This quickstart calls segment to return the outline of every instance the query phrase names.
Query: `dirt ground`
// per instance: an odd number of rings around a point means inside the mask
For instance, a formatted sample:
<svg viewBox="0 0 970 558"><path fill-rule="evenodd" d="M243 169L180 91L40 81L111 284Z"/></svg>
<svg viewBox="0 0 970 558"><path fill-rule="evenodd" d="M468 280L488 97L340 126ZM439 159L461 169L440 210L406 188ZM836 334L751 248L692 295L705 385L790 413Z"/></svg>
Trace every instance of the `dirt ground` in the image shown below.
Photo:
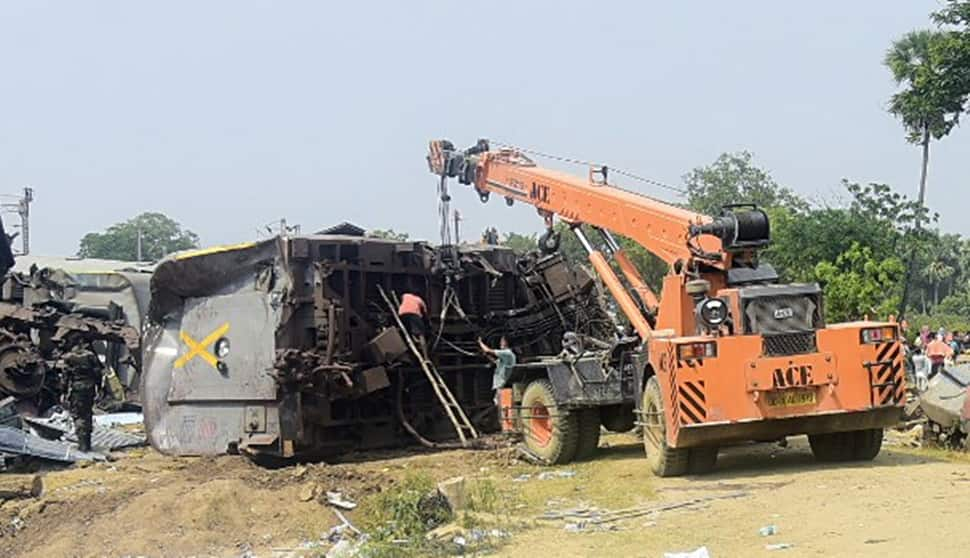
<svg viewBox="0 0 970 558"><path fill-rule="evenodd" d="M723 450L716 474L699 477L656 479L648 473L639 442L629 435L606 436L597 460L553 469L565 474L545 481L538 475L547 470L514 462L508 450L380 453L355 456L353 463L300 465L274 470L263 469L242 458L172 459L144 449L132 452L113 462L45 473L46 493L41 499L13 500L0 504L0 556L242 556L313 556L326 554L328 545L319 540L339 519L321 500L326 490L338 490L357 502L418 470L439 481L456 475L489 480L500 490L502 512L508 512L511 534L493 556L662 556L664 552L692 550L705 545L714 558L741 556L961 556L970 548L966 519L970 514L970 460L965 455L889 446L872 464L816 465L804 439L794 439L786 449L774 445L742 446ZM545 514L586 507L608 510L630 509L637 516L601 525L566 526L576 521L538 519ZM763 538L758 529L773 524L778 533ZM791 544L784 550L766 550L766 545Z"/></svg>
<svg viewBox="0 0 970 558"><path fill-rule="evenodd" d="M872 464L821 465L814 462L804 437L784 449L762 445L731 448L721 453L717 473L701 477L652 480L657 504L685 502L697 497L729 496L693 507L655 514L621 523L618 531L570 534L555 527L543 527L520 533L500 552L505 556L524 555L589 556L593 555L661 557L664 552L689 551L705 545L712 557L807 556L883 557L898 556L967 556L970 542L967 520L970 515L970 465L964 456L935 451L886 448ZM624 445L613 450L617 462L640 459L639 448ZM759 533L760 528L774 525L778 533L763 538ZM766 545L791 544L788 549L768 550Z"/></svg>

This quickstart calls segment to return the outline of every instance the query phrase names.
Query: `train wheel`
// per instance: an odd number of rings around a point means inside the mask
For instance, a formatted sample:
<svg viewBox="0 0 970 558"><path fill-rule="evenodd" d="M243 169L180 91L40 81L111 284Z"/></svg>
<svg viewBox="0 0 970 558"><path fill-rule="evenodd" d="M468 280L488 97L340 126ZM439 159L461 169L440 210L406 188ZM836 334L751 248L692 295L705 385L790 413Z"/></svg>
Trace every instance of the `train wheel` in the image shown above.
<svg viewBox="0 0 970 558"><path fill-rule="evenodd" d="M550 464L561 464L570 462L576 456L579 434L579 415L556 405L551 383L546 379L531 381L524 392L521 407L523 435L525 445L530 451Z"/></svg>

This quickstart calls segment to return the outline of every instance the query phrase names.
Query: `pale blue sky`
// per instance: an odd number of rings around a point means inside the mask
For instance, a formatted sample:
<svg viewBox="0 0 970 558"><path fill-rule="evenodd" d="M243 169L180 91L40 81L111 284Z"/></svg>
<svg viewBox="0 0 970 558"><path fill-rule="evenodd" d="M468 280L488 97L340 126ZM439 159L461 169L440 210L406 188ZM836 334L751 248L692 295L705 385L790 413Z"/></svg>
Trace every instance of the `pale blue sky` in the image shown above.
<svg viewBox="0 0 970 558"><path fill-rule="evenodd" d="M73 254L81 236L148 209L167 212L211 244L253 239L257 226L284 216L310 231L342 220L437 238L435 187L424 160L427 139L444 136L465 147L481 136L574 157L601 161L675 185L690 168L711 162L723 151L747 149L780 181L808 197L832 199L842 178L887 182L908 193L916 191L920 152L904 142L901 126L883 110L894 86L880 60L893 37L929 24L927 14L938 6L934 0L777 2L328 2L55 2L3 0L0 9L0 193L16 193L23 184L35 187L33 241L35 254ZM968 235L970 130L958 129L933 151L928 203L942 214L942 228ZM453 197L475 237L488 224L507 230L539 230L535 212L525 207L506 208L500 199L483 206L470 191L457 191ZM647 193L666 196L665 192L629 183Z"/></svg>

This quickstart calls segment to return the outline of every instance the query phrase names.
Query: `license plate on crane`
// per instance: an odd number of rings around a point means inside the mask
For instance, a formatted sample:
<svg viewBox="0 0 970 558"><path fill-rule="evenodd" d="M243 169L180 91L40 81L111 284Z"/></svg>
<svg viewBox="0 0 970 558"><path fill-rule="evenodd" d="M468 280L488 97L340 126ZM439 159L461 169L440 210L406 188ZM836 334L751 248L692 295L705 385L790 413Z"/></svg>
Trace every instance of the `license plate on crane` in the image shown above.
<svg viewBox="0 0 970 558"><path fill-rule="evenodd" d="M769 392L765 395L765 401L768 407L796 407L814 405L817 403L816 389L788 389Z"/></svg>

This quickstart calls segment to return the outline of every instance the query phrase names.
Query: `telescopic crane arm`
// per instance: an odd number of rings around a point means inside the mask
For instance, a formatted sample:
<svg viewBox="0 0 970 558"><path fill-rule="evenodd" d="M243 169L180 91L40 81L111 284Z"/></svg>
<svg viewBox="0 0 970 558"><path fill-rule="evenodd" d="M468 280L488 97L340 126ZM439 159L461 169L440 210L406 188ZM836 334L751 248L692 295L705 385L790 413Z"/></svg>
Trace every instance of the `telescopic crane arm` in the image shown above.
<svg viewBox="0 0 970 558"><path fill-rule="evenodd" d="M535 206L550 227L554 214L570 223L587 252L591 263L631 323L643 339L650 338L652 331L649 321L610 266L603 253L595 249L577 225L588 224L599 232L621 271L648 311L656 311L658 300L610 233L617 233L632 239L649 251L682 272L703 268L723 271L732 267L734 256L759 248L767 243L768 231L767 217L759 210L741 213L727 212L715 219L638 194L610 186L606 183L607 167L591 169L589 177L585 179L541 167L515 149L490 150L487 140L481 140L471 148L459 152L448 140L431 141L428 159L431 172L442 177L457 177L460 182L474 186L483 202L494 192L510 202L518 201Z"/></svg>

